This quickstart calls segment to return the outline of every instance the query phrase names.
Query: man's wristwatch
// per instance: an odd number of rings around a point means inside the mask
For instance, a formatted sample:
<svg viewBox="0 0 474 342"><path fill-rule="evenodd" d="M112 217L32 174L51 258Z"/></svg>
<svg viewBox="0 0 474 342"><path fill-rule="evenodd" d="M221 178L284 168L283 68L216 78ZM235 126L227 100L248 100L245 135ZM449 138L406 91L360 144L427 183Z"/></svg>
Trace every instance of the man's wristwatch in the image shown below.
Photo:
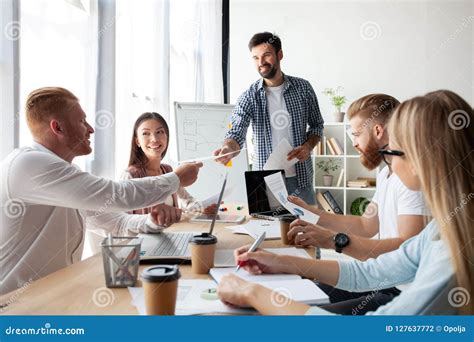
<svg viewBox="0 0 474 342"><path fill-rule="evenodd" d="M343 249L344 248L349 245L350 241L350 240L349 236L343 233L339 233L334 236L334 240L335 250L337 253L342 253Z"/></svg>

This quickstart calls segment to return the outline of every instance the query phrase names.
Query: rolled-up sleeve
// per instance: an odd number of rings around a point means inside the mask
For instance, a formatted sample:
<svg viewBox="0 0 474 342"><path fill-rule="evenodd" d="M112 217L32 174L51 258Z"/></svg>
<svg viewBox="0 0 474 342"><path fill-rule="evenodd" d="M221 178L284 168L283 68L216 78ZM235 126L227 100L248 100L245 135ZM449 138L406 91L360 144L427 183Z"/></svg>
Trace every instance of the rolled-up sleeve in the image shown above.
<svg viewBox="0 0 474 342"><path fill-rule="evenodd" d="M350 261L339 261L339 278L336 287L343 290L350 291L359 292L392 287L412 281L418 269L419 262L421 255L421 246L427 232L423 232L405 241L397 250L383 254L376 258L365 261L352 260Z"/></svg>
<svg viewBox="0 0 474 342"><path fill-rule="evenodd" d="M231 126L230 130L226 133L225 138L235 140L239 144L240 148L243 148L246 138L247 131L251 121L252 115L252 109L251 102L249 98L249 92L247 91L241 95L238 100L231 117Z"/></svg>
<svg viewBox="0 0 474 342"><path fill-rule="evenodd" d="M306 139L311 135L315 135L319 137L323 137L324 122L320 110L319 105L316 94L315 94L314 90L308 81L307 89L308 109L309 107L308 120L308 124L309 126L306 135Z"/></svg>

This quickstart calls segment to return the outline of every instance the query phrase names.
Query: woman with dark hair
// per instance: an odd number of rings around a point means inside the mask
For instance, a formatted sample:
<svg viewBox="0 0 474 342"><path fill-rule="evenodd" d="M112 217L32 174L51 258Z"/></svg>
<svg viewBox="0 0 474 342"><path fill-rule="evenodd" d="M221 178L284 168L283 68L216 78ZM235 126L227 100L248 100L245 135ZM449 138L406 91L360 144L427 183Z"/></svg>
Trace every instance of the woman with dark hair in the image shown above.
<svg viewBox="0 0 474 342"><path fill-rule="evenodd" d="M134 125L131 143L131 150L128 168L122 175L120 179L126 179L141 178L151 176L159 176L173 171L172 166L162 163L162 161L166 154L169 143L169 128L164 118L159 114L155 112L146 112L139 116ZM190 212L210 214L214 213L217 208L216 204L203 208L199 201L197 201L181 186L176 193L166 199L163 205L173 206L184 210ZM133 214L148 214L153 208L134 209Z"/></svg>

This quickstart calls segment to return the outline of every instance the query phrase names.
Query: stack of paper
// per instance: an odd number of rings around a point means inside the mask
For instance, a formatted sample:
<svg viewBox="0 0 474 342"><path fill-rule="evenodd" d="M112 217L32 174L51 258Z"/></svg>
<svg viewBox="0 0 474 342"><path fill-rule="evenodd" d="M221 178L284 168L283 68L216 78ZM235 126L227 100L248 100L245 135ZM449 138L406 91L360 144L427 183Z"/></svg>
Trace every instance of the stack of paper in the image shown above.
<svg viewBox="0 0 474 342"><path fill-rule="evenodd" d="M219 283L225 275L231 273L235 274L245 280L259 284L295 301L301 302L309 305L324 304L329 303L329 296L321 290L315 283L307 279L302 279L299 275L283 274L267 274L253 275L242 269L235 273L235 267L231 268L214 268L210 270L210 275Z"/></svg>
<svg viewBox="0 0 474 342"><path fill-rule="evenodd" d="M221 302L215 294L214 298L207 296L203 296L204 293L208 294L210 291L215 292L217 285L215 281L211 280L190 280L180 279L178 283L178 290L175 314L178 315L190 315L211 314L215 313L220 314L239 314L252 315L257 313L253 310L249 309L243 309L229 306ZM143 287L129 287L129 292L132 298L132 303L137 309L140 315L146 315Z"/></svg>

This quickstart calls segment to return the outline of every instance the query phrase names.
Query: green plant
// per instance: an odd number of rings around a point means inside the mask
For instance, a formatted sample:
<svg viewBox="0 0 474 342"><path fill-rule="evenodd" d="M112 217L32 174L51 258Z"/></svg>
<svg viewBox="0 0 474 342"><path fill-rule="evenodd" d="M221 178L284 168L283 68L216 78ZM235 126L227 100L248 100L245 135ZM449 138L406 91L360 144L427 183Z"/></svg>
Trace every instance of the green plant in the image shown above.
<svg viewBox="0 0 474 342"><path fill-rule="evenodd" d="M338 112L341 112L342 108L342 107L347 101L346 97L344 95L340 95L340 91L341 93L343 89L340 85L335 90L331 88L326 88L323 92L323 94L331 98L332 103L335 107Z"/></svg>
<svg viewBox="0 0 474 342"><path fill-rule="evenodd" d="M367 198L362 197L358 197L360 198L357 198L352 202L350 210L352 215L361 216L362 216L370 202Z"/></svg>
<svg viewBox="0 0 474 342"><path fill-rule="evenodd" d="M323 171L327 174L331 171L333 172L338 170L340 167L340 162L337 158L337 160L330 158L326 160L322 160L316 163L316 165L319 169Z"/></svg>

